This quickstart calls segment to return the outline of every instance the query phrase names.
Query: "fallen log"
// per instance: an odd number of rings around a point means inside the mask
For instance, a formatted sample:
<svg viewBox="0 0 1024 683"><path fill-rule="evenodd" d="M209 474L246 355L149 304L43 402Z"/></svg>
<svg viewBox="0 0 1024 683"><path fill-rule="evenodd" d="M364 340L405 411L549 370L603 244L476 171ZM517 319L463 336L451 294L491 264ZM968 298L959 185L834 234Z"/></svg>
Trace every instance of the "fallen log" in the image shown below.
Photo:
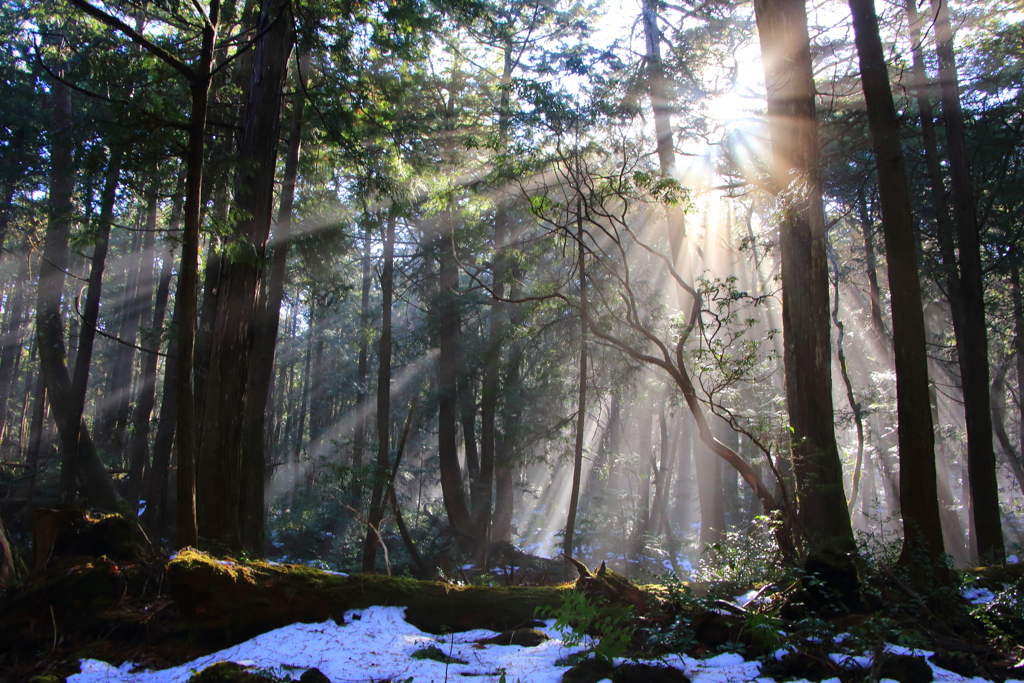
<svg viewBox="0 0 1024 683"><path fill-rule="evenodd" d="M534 625L534 611L541 606L560 606L562 593L574 585L504 587L453 585L440 582L374 575L342 576L307 567L255 561L221 560L195 550L185 549L168 564L164 588L177 607L182 635L233 644L270 630L298 622L320 622L330 618L342 624L346 611L377 605L406 606L406 620L421 630L435 634L483 628L501 632Z"/></svg>

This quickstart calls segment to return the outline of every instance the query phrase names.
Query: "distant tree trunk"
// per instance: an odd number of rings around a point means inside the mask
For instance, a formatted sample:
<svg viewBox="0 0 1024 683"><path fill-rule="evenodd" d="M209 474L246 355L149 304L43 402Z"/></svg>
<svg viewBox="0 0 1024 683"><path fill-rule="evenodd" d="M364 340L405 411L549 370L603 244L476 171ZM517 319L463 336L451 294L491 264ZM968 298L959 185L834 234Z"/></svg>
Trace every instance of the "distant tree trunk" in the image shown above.
<svg viewBox="0 0 1024 683"><path fill-rule="evenodd" d="M369 413L367 384L368 380L368 364L370 315L370 293L372 282L372 256L371 252L372 240L371 233L368 227L364 232L363 241L360 314L359 351L357 373L356 421L353 438L352 468L357 474L353 484L353 498L358 506L362 498L362 481L358 473L363 464L363 457L366 447L366 430Z"/></svg>
<svg viewBox="0 0 1024 683"><path fill-rule="evenodd" d="M897 386L901 506L904 522L903 562L910 562L913 556L922 551L937 560L944 550L936 485L934 438L928 394L928 375L925 330L914 240L914 227L908 183L885 59L872 0L849 0L851 10L869 123L878 171L881 206L890 284Z"/></svg>
<svg viewBox="0 0 1024 683"><path fill-rule="evenodd" d="M670 79L667 75L661 53L661 35L658 12L659 0L642 0L642 20L645 38L647 87L653 114L660 172L667 177L672 177L676 171L676 164L671 114L674 97ZM678 268L680 261L685 234L685 217L681 208L673 206L668 208L669 216L666 225L673 262Z"/></svg>
<svg viewBox="0 0 1024 683"><path fill-rule="evenodd" d="M81 493L94 505L106 510L118 510L121 501L82 421L73 419L72 379L68 368L61 303L69 257L68 242L74 214L73 195L73 145L70 132L71 120L71 98L69 89L60 82L54 82L51 91L52 115L50 140L49 216L39 273L36 312L36 332L41 371L45 379L48 398L60 433L62 449L61 497L65 503L72 503L78 481L81 485Z"/></svg>
<svg viewBox="0 0 1024 683"><path fill-rule="evenodd" d="M363 573L375 573L377 546L377 539L374 529L378 529L384 514L384 490L390 463L389 458L391 369L392 351L392 313L394 278L394 256L397 209L392 205L389 211L384 228L382 262L380 277L382 318L380 336L378 342L378 374L376 404L376 420L378 447L368 519L371 529L368 529L364 540L362 568Z"/></svg>
<svg viewBox="0 0 1024 683"><path fill-rule="evenodd" d="M177 422L179 373L178 335L169 335L167 349L167 358L165 363L163 392L154 442L151 472L147 494L147 504L143 519L143 523L151 537L161 535L167 523L167 508L169 488L169 472ZM180 226L181 214L180 190L171 212L168 230L174 236ZM172 326L180 327L181 312L185 306L183 299L176 295L172 316ZM165 257L172 260L172 254L169 250Z"/></svg>
<svg viewBox="0 0 1024 683"><path fill-rule="evenodd" d="M32 408L28 444L25 455L25 461L28 465L30 473L26 507L23 518L24 526L27 530L31 530L33 521L32 513L39 474L39 458L41 450L43 429L47 414L47 408L45 378L41 371L37 374L32 397Z"/></svg>
<svg viewBox="0 0 1024 683"><path fill-rule="evenodd" d="M171 282L173 257L170 248L165 248L162 257L162 262L152 314L152 323L143 345L149 351L143 356L138 393L138 398L132 418L133 429L129 497L133 505L137 506L142 494L146 489L143 482L152 478L152 470L148 462L150 423L151 415L155 404L158 356L163 336L163 329ZM151 503L147 498L147 506Z"/></svg>
<svg viewBox="0 0 1024 683"><path fill-rule="evenodd" d="M585 233L583 226L583 211L582 200L577 200L577 264L580 292L580 297L578 313L580 317L580 335L578 392L572 480L563 545L563 552L572 558L575 550L575 527L580 493L587 404L587 329L588 323Z"/></svg>
<svg viewBox="0 0 1024 683"><path fill-rule="evenodd" d="M976 214L963 112L961 106L948 3L942 0L931 0L935 18L936 41L940 70L940 89L952 180L953 212L957 229L958 251L964 310L963 353L960 359L967 429L971 496L978 535L978 550L987 562L1001 563L1006 559L999 507L999 495L992 438L992 420L990 406L988 352L984 292L984 277L981 261L979 227Z"/></svg>
<svg viewBox="0 0 1024 683"><path fill-rule="evenodd" d="M142 410L146 392L146 362L152 360L155 366L157 349L152 353L140 354L139 372L133 387L130 378L125 396L125 430L122 460L129 464L129 500L136 505L141 493L142 479L148 469L148 443L138 450L138 458L134 457L134 442L141 426L135 420ZM128 338L133 345L138 341L142 324L150 321L153 315L154 273L154 251L158 204L156 188L151 188L151 195L148 200L147 219L136 270L134 323L129 331ZM146 425L145 429L148 435L148 421L154 398L150 398L145 418ZM130 364L127 369L130 377L132 368ZM142 332L144 345L146 332ZM132 347L132 359L136 355Z"/></svg>
<svg viewBox="0 0 1024 683"><path fill-rule="evenodd" d="M699 549L701 553L707 547L721 542L724 537L725 528L724 501L722 486L722 474L718 457L704 443L696 447L695 461L698 495L701 521L699 541Z"/></svg>
<svg viewBox="0 0 1024 683"><path fill-rule="evenodd" d="M255 344L255 318L262 285L262 266L271 224L282 90L291 49L292 23L288 0L263 0L257 27L252 69L239 144L239 171L236 178L235 204L242 219L235 225L233 246L249 251L226 264L219 291L199 453L197 481L197 526L200 537L236 552L242 550L242 529L245 512L243 489L247 478L242 469L257 466L261 482L263 463L247 460L243 454L245 405L253 399L248 393L248 377Z"/></svg>
<svg viewBox="0 0 1024 683"><path fill-rule="evenodd" d="M888 356L889 343L882 313L882 297L878 279L877 266L877 259L874 242L874 226L871 219L866 194L863 187L859 187L857 192L858 198L858 213L864 241L866 266L869 283L870 316L877 347Z"/></svg>
<svg viewBox="0 0 1024 683"><path fill-rule="evenodd" d="M854 545L834 428L831 377L826 229L820 182L815 90L804 0L755 0L754 6L768 91L768 118L773 161L772 175L776 189L789 205L780 226L784 353L787 400L790 420L792 460L797 483L800 525L810 550L832 547L852 552Z"/></svg>
<svg viewBox="0 0 1024 683"><path fill-rule="evenodd" d="M243 504L242 547L252 555L262 556L265 544L265 525L264 520L266 471L269 454L267 447L267 405L270 398L284 289L291 236L291 224L304 118L304 96L310 60L306 53L296 58L295 82L298 86L293 103L278 216L274 232L273 251L263 305L257 310L255 328L256 352L250 370L245 416L243 456Z"/></svg>
<svg viewBox="0 0 1024 683"><path fill-rule="evenodd" d="M18 255L18 269L15 282L15 289L10 306L10 311L0 347L0 440L9 442L6 432L8 425L9 397L13 393L15 381L20 362L23 340L22 326L25 321L25 296L29 281L28 254Z"/></svg>
<svg viewBox="0 0 1024 683"><path fill-rule="evenodd" d="M941 437L936 438L936 463L937 489L940 506L940 513L945 547L957 566L968 566L970 559L967 552L967 540L955 509L949 481L947 458ZM935 386L932 382L929 387L929 396L931 407L933 424L941 424L938 417L938 406Z"/></svg>
<svg viewBox="0 0 1024 683"><path fill-rule="evenodd" d="M135 357L135 347L144 306L142 294L144 235L151 235L156 226L157 208L156 197L154 193L147 199L146 217L143 236L137 233L133 236L131 250L127 258L127 277L121 311L121 321L117 335L123 343L117 345L115 366L109 381L109 394L114 399L114 411L107 430L98 433L98 443L102 449L109 442L108 453L117 454L119 463L124 463L128 444L126 435L131 413L133 378L133 368Z"/></svg>
<svg viewBox="0 0 1024 683"><path fill-rule="evenodd" d="M1020 269L1019 264L1014 264L1010 271L1011 279L1011 289L1014 330L1013 344L1015 365L1017 380L1016 387L1018 399L1018 453L1024 460L1024 400L1022 400L1024 388L1024 291L1021 286Z"/></svg>
<svg viewBox="0 0 1024 683"><path fill-rule="evenodd" d="M638 469L636 526L634 554L639 553L642 549L641 544L641 537L649 532L651 512L651 489L652 477L656 476L657 462L653 448L653 410L644 408L637 414L637 422L639 453Z"/></svg>
<svg viewBox="0 0 1024 683"><path fill-rule="evenodd" d="M858 496L863 465L865 440L862 410L860 404L856 399L849 371L844 348L845 327L839 316L840 308L839 269L838 264L833 257L833 300L832 319L837 331L836 347L840 370L845 385L848 402L853 413L857 436L857 453L852 480L851 492L848 503L848 511L852 515ZM884 344L884 336L878 340Z"/></svg>
<svg viewBox="0 0 1024 683"><path fill-rule="evenodd" d="M87 294L83 313L84 323L81 329L74 368L69 421L81 424L85 404L99 309L106 258L108 252L110 231L114 217L114 207L120 176L123 155L120 150L112 150L107 167L105 181L100 200L101 207L98 228L91 263ZM74 482L70 480L62 481L63 497L71 496Z"/></svg>
<svg viewBox="0 0 1024 683"><path fill-rule="evenodd" d="M495 464L495 489L494 508L490 528L491 542L511 541L514 509L514 481L518 466L516 462L516 448L523 416L521 367L523 361L524 347L520 341L514 339L510 346L502 384L505 389L501 413L502 425L502 436L496 445ZM516 266L512 265L510 270L511 278L509 297L513 300L520 298L519 274ZM512 307L509 313L509 325L514 328L522 324L522 307Z"/></svg>
<svg viewBox="0 0 1024 683"><path fill-rule="evenodd" d="M1024 492L1024 466L1019 455L1014 448L1005 427L1005 379L1010 363L1007 362L998 366L993 376L992 387L992 408L994 429L1004 455L1017 482L1019 488Z"/></svg>
<svg viewBox="0 0 1024 683"><path fill-rule="evenodd" d="M470 492L470 506L475 519L478 515L482 494L480 488L480 452L476 432L477 405L475 391L475 381L471 374L470 361L464 352L459 364L466 371L458 373L457 384L458 402L463 438L466 468Z"/></svg>
<svg viewBox="0 0 1024 683"><path fill-rule="evenodd" d="M450 524L457 535L460 546L468 549L474 541L478 541L466 501L458 458L456 433L457 413L456 381L459 338L461 323L457 305L458 268L449 238L446 234L438 243L438 256L440 264L439 284L437 303L439 350L437 364L438 414L438 449L442 493Z"/></svg>

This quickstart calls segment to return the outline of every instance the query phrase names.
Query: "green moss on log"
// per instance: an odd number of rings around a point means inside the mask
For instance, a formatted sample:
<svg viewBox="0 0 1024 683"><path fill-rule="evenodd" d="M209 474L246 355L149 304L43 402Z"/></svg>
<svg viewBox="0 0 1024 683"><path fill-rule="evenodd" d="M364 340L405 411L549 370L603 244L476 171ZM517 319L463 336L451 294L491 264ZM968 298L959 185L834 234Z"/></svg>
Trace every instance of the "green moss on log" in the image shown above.
<svg viewBox="0 0 1024 683"><path fill-rule="evenodd" d="M563 591L572 589L572 584L543 587L493 587L455 586L443 583L395 577L364 575L346 577L303 566L273 564L257 561L221 560L188 548L182 552L168 565L166 590L178 607L183 627L197 638L212 638L229 643L240 642L257 634L298 622L319 622L331 618L340 623L346 611L378 605L406 607L406 621L423 630L434 634L483 628L502 631L531 625L537 606L560 606Z"/></svg>

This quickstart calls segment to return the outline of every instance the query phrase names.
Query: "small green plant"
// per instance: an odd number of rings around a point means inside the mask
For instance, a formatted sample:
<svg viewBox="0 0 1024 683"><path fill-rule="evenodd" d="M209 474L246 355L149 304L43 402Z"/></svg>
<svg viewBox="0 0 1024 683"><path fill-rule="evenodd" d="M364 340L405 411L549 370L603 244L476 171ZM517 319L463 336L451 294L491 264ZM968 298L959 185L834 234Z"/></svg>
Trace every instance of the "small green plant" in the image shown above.
<svg viewBox="0 0 1024 683"><path fill-rule="evenodd" d="M609 662L624 655L630 644L636 629L632 619L632 606L588 598L584 593L576 591L566 591L559 607L544 606L537 609L538 618L555 618L554 628L561 634L563 642L569 646L585 645L595 658Z"/></svg>

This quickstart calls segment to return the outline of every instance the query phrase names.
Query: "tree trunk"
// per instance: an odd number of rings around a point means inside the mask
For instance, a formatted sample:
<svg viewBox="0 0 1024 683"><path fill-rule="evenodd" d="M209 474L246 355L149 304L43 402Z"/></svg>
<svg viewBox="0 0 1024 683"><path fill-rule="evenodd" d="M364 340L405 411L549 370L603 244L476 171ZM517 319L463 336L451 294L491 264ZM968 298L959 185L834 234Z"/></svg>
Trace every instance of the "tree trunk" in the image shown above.
<svg viewBox="0 0 1024 683"><path fill-rule="evenodd" d="M881 351L888 357L889 344L888 335L883 321L882 306L882 299L877 270L877 257L875 252L874 235L874 226L871 219L866 194L862 186L858 190L858 213L863 235L866 266L869 283L870 316L877 349Z"/></svg>
<svg viewBox="0 0 1024 683"><path fill-rule="evenodd" d="M167 346L167 358L165 362L163 392L158 418L157 431L154 439L151 475L147 489L147 505L142 522L151 537L160 537L167 523L167 507L169 487L169 472L177 422L178 394L178 337L170 334ZM175 235L180 226L181 216L181 186L173 206L168 228L170 235ZM181 312L185 304L179 295L175 300L172 316L172 326L180 327ZM170 249L165 256L169 261L173 257Z"/></svg>
<svg viewBox="0 0 1024 683"><path fill-rule="evenodd" d="M978 221L976 215L963 112L961 108L952 32L947 1L932 0L940 71L940 89L952 180L953 212L957 229L958 252L964 311L963 350L960 361L968 439L968 459L972 504L978 536L978 550L988 563L1001 563L1006 559L999 507L999 495L992 438L992 419L990 407L987 331Z"/></svg>
<svg viewBox="0 0 1024 683"><path fill-rule="evenodd" d="M143 271L145 235L152 235L156 227L157 199L154 193L147 199L146 216L143 235L137 233L133 236L131 252L126 259L128 263L125 289L121 309L121 321L117 336L123 343L117 345L114 370L110 376L108 395L113 397L114 407L112 419L107 421L108 427L102 431L97 429L98 443L102 449L109 443L108 453L117 454L117 461L123 465L128 447L127 432L131 414L135 346L144 307L149 301L143 302ZM150 261L149 274L150 286L152 265Z"/></svg>
<svg viewBox="0 0 1024 683"><path fill-rule="evenodd" d="M101 207L98 228L91 263L87 294L84 306L83 319L76 356L73 377L71 415L69 419L76 424L82 421L85 403L102 291L102 284L109 245L110 230L114 219L114 207L120 176L123 153L119 150L112 150L108 164L104 186L101 196ZM70 488L64 488L63 498L69 499L72 493ZM74 487L74 481L62 481L62 487Z"/></svg>
<svg viewBox="0 0 1024 683"><path fill-rule="evenodd" d="M81 482L81 494L92 504L105 510L118 510L122 503L82 421L73 414L73 385L67 361L61 303L69 257L68 244L74 212L73 197L73 154L71 133L71 98L69 88L56 81L51 89L52 115L50 146L49 212L42 259L39 268L36 313L36 332L41 371L46 383L47 394L61 437L62 453L61 494L64 502L72 503L77 482Z"/></svg>
<svg viewBox="0 0 1024 683"><path fill-rule="evenodd" d="M25 296L29 281L28 254L20 254L16 257L18 261L18 270L15 283L16 290L13 295L13 300L10 306L10 312L0 348L0 438L5 442L11 442L5 431L8 425L9 398L14 390L14 385L19 366L23 342L23 333L22 328L25 321Z"/></svg>
<svg viewBox="0 0 1024 683"><path fill-rule="evenodd" d="M370 316L370 293L372 282L372 256L371 252L372 240L370 231L368 226L364 231L363 242L360 312L360 335L357 374L356 420L353 438L352 467L356 474L353 484L353 494L354 504L358 505L362 498L362 482L359 473L363 464L363 457L366 446L366 428L369 415L368 394L367 390Z"/></svg>
<svg viewBox="0 0 1024 683"><path fill-rule="evenodd" d="M288 0L263 0L256 35L250 84L239 143L239 168L235 188L235 205L242 218L234 228L234 247L244 250L226 264L219 290L198 460L196 497L198 536L237 552L242 548L244 468L258 467L261 482L263 464L246 460L243 453L245 404L253 399L248 392L248 376L255 345L254 327L262 281L262 266L271 224L282 87L291 48L292 22ZM265 395L257 409L265 407Z"/></svg>
<svg viewBox="0 0 1024 683"><path fill-rule="evenodd" d="M380 278L382 315L380 337L378 341L378 374L376 404L376 421L378 448L368 518L369 524L372 528L368 529L364 540L362 568L363 573L375 573L377 546L377 538L374 530L379 528L384 512L383 493L389 468L390 404L392 345L392 305L393 301L395 233L397 218L397 209L393 205L389 210L384 228L382 262Z"/></svg>
<svg viewBox="0 0 1024 683"><path fill-rule="evenodd" d="M813 73L804 0L755 0L754 6L768 91L768 117L773 160L772 175L781 200L789 204L780 228L785 378L791 430L791 455L797 483L800 525L810 550L830 547L852 552L854 545L834 428L831 377L826 230L820 183L818 138Z"/></svg>
<svg viewBox="0 0 1024 683"><path fill-rule="evenodd" d="M577 413L576 417L572 480L563 545L563 552L570 557L574 556L575 526L580 493L586 417L587 403L587 327L588 323L585 234L583 226L583 209L582 200L577 200L577 264L580 292L580 299L578 313L580 317L580 338Z"/></svg>
<svg viewBox="0 0 1024 683"><path fill-rule="evenodd" d="M944 550L936 485L934 438L928 394L928 376L925 329L921 300L921 291L915 255L913 216L897 121L873 0L850 0L864 94L879 178L879 188L889 276L893 324L895 367L897 376L898 430L900 457L900 501L904 523L903 562L909 562L918 552L925 552L931 558L938 559Z"/></svg>
<svg viewBox="0 0 1024 683"><path fill-rule="evenodd" d="M838 264L833 257L833 300L832 319L837 331L836 346L840 370L846 390L847 399L854 416L857 438L857 454L851 484L851 492L848 503L848 509L851 516L857 501L863 465L865 441L862 410L860 404L856 399L846 359L844 345L845 327L839 316L840 308L839 269ZM878 341L884 343L884 337Z"/></svg>
<svg viewBox="0 0 1024 683"><path fill-rule="evenodd" d="M449 238L446 234L438 242L438 256L440 264L439 289L437 296L437 307L439 338L439 350L437 363L438 417L438 449L442 493L449 522L456 533L460 547L468 549L474 540L479 542L466 501L458 458L456 433L457 411L456 385L459 336L461 323L456 298L458 294L458 268ZM455 218L451 215L446 223L454 229L450 221Z"/></svg>
<svg viewBox="0 0 1024 683"><path fill-rule="evenodd" d="M262 556L265 543L265 524L264 520L266 467L269 455L266 446L267 441L266 408L270 397L280 321L280 310L284 292L294 198L304 119L304 94L310 59L308 54L297 57L295 80L298 87L294 96L278 217L274 234L273 254L267 279L265 303L257 312L255 335L258 352L252 363L248 383L249 396L246 403L243 455L243 505L242 540L243 548L253 555Z"/></svg>
<svg viewBox="0 0 1024 683"><path fill-rule="evenodd" d="M189 139L187 157L185 205L181 261L176 299L182 302L178 312L176 438L178 450L176 489L177 547L192 546L198 543L196 520L196 444L195 396L193 389L193 369L198 277L198 257L205 141L212 60L220 15L220 0L211 0L202 32L202 43L196 78L191 82L192 105L189 122Z"/></svg>
<svg viewBox="0 0 1024 683"><path fill-rule="evenodd" d="M144 342L147 351L143 357L138 392L138 398L132 419L133 429L129 491L130 501L137 506L145 487L143 482L152 478L152 470L148 462L150 423L151 414L155 404L158 356L161 344L171 281L173 256L168 243L161 257L162 263L152 314L152 322L150 330ZM177 206L171 212L177 214Z"/></svg>

